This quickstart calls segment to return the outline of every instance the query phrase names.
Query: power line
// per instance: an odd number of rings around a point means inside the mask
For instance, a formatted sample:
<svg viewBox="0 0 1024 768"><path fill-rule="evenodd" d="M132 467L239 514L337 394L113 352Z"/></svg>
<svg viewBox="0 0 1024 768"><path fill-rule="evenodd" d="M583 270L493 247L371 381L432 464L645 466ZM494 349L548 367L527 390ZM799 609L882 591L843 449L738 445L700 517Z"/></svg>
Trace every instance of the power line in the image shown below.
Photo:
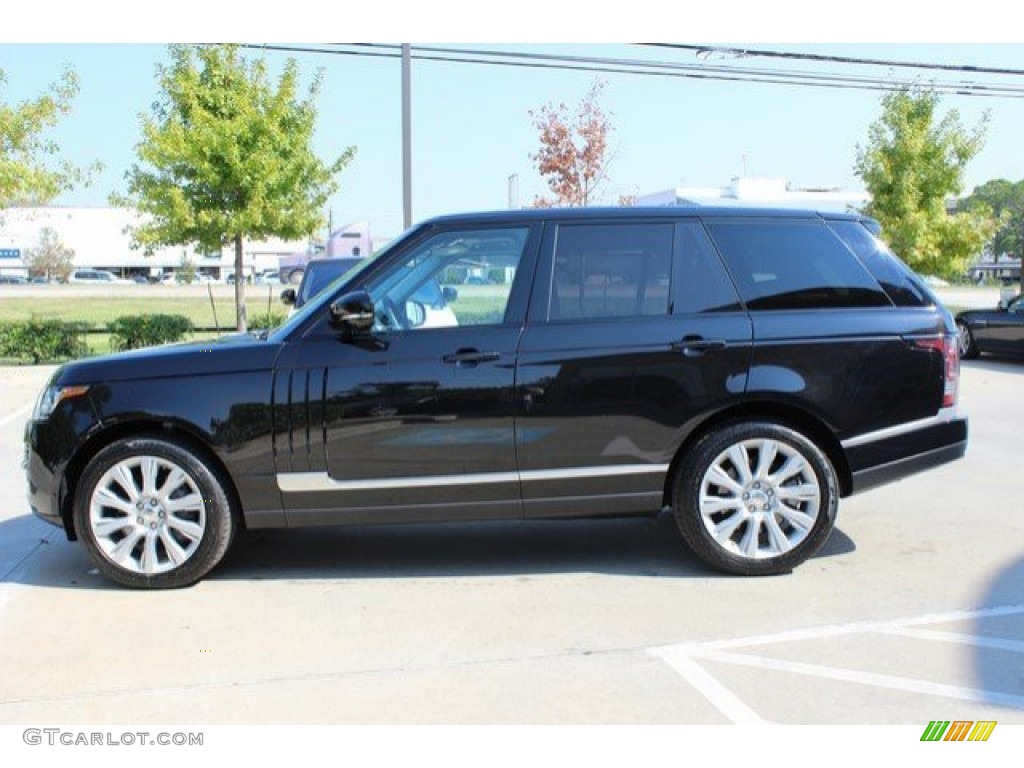
<svg viewBox="0 0 1024 768"><path fill-rule="evenodd" d="M673 49L692 50L698 53L720 53L743 57L764 57L834 63L838 63L961 72L983 74L1012 75L1017 76L1024 75L1024 69L1000 68L971 65L959 65L851 57L795 52L702 45L658 43L642 43L643 46Z"/></svg>
<svg viewBox="0 0 1024 768"><path fill-rule="evenodd" d="M661 61L646 61L506 51L419 47L413 49L412 58L432 62L578 71L605 74L642 75L746 83L783 85L852 90L887 91L902 90L917 85L916 81L873 78L854 75L828 74L710 65L691 65ZM401 55L396 46L380 44L336 44L331 48L269 44L265 45L246 44L241 47L262 50L362 57L397 58ZM1024 98L1024 87L972 82L931 82L930 87L940 94L995 98ZM344 50L340 45L351 45L357 50Z"/></svg>

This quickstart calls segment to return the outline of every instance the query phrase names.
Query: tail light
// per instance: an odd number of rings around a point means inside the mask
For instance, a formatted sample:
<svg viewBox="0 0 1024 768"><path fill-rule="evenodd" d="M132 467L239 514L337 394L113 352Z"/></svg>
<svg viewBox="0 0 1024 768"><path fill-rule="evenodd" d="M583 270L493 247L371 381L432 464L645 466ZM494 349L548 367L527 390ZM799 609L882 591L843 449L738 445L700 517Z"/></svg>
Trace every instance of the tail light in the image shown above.
<svg viewBox="0 0 1024 768"><path fill-rule="evenodd" d="M943 370L944 382L942 407L951 407L957 404L959 377L959 355L956 337L951 335L941 337L923 338L916 338L911 340L916 347L926 349L933 349L940 352L943 358Z"/></svg>

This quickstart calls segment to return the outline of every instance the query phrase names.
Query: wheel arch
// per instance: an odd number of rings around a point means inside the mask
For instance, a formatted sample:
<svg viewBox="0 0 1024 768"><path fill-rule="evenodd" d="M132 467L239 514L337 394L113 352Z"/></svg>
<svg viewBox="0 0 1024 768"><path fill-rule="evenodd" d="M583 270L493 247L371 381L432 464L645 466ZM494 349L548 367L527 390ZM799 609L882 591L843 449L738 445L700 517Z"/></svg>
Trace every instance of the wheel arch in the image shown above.
<svg viewBox="0 0 1024 768"><path fill-rule="evenodd" d="M676 451L666 477L663 495L663 504L671 507L675 478L678 467L692 447L706 435L724 426L754 421L767 421L794 429L815 443L825 454L833 466L839 483L840 497L849 496L852 491L852 474L844 449L827 424L817 416L795 405L771 401L744 403L729 407L708 417L693 428Z"/></svg>
<svg viewBox="0 0 1024 768"><path fill-rule="evenodd" d="M195 453L220 480L231 504L236 524L244 527L244 517L241 513L240 497L227 467L213 449L196 433L177 423L156 419L138 419L119 422L92 434L73 456L64 471L60 494L60 511L63 524L69 540L74 541L78 539L73 520L73 501L78 484L87 466L98 453L110 445L122 439L150 437L160 439L172 439Z"/></svg>

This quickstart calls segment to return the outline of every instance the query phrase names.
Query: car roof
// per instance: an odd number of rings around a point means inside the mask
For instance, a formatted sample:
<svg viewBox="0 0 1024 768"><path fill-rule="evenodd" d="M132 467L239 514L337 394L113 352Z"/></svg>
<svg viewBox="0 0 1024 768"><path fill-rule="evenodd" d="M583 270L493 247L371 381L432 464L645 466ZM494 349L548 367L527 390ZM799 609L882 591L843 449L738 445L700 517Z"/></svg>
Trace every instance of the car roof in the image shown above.
<svg viewBox="0 0 1024 768"><path fill-rule="evenodd" d="M423 225L482 222L504 222L513 223L540 220L544 221L604 219L674 219L684 217L804 219L811 217L835 220L870 221L868 217L860 213L752 206L666 206L654 207L623 206L619 207L593 207L545 208L464 213L438 216L424 221Z"/></svg>

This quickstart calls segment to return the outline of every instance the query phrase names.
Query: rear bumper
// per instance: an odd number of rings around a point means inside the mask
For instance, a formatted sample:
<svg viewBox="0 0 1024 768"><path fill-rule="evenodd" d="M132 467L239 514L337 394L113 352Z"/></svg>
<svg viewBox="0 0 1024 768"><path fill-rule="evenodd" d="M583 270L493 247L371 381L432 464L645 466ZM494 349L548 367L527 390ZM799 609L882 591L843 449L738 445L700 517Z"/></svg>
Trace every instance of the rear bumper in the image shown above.
<svg viewBox="0 0 1024 768"><path fill-rule="evenodd" d="M957 460L964 456L967 447L968 423L966 418L951 419L873 441L861 443L846 449L851 471L851 495Z"/></svg>

